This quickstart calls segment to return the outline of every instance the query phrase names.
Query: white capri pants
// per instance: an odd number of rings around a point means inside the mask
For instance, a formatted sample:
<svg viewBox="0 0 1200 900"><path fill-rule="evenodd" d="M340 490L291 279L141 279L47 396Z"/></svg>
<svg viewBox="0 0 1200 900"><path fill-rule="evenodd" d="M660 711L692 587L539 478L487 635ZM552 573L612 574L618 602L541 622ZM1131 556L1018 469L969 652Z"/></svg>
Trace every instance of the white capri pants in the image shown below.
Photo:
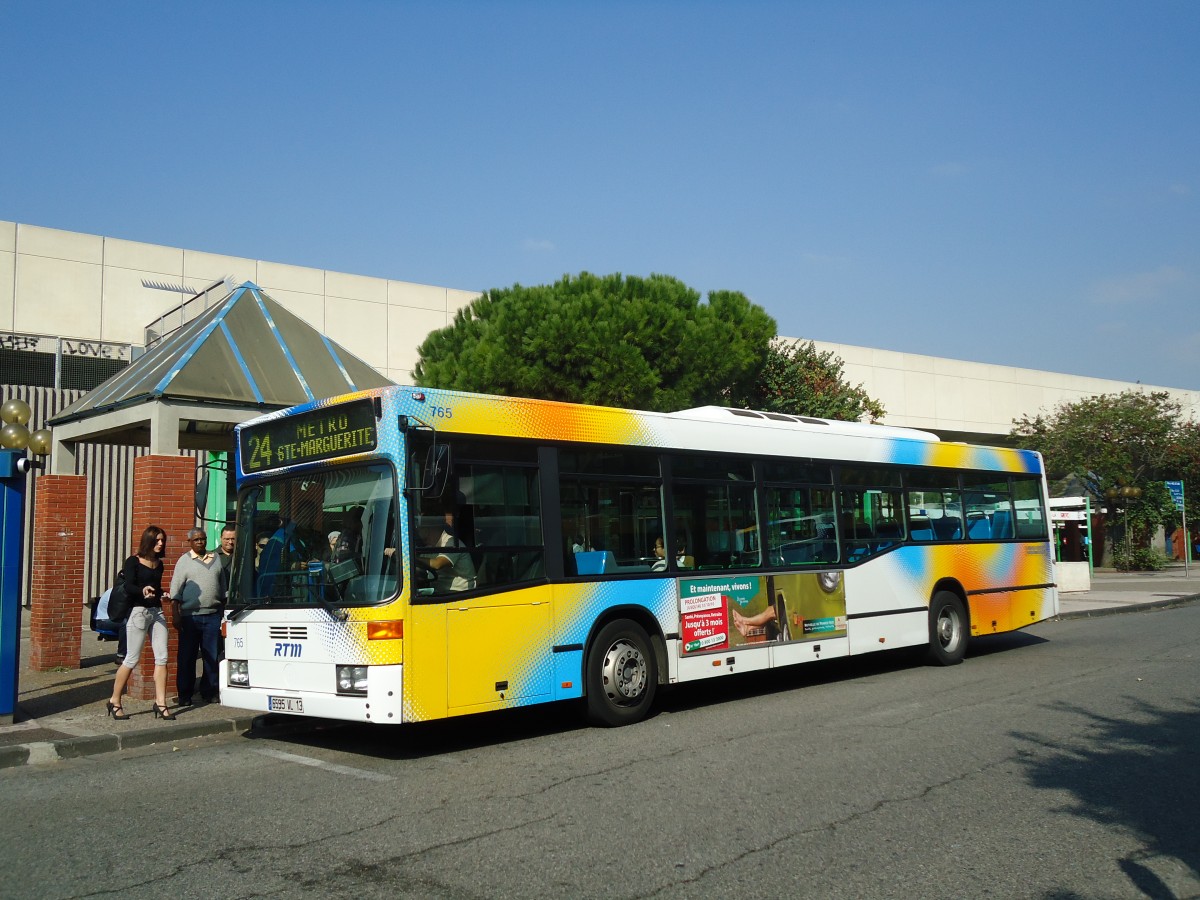
<svg viewBox="0 0 1200 900"><path fill-rule="evenodd" d="M168 629L163 611L160 606L152 607L132 607L127 620L127 654L122 664L131 670L136 668L148 631L150 635L155 664L159 666L168 665Z"/></svg>

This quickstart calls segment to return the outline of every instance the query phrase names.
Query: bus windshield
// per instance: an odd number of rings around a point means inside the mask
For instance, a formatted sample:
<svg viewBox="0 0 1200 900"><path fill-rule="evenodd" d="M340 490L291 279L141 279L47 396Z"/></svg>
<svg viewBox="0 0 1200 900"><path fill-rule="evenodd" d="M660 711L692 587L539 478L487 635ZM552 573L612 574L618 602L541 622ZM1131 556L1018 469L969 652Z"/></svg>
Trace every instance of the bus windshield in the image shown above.
<svg viewBox="0 0 1200 900"><path fill-rule="evenodd" d="M238 539L229 592L229 606L234 609L267 606L332 606L375 604L396 597L401 586L396 489L393 467L383 462L362 466L337 468L274 480L244 490L239 498L237 525Z"/></svg>

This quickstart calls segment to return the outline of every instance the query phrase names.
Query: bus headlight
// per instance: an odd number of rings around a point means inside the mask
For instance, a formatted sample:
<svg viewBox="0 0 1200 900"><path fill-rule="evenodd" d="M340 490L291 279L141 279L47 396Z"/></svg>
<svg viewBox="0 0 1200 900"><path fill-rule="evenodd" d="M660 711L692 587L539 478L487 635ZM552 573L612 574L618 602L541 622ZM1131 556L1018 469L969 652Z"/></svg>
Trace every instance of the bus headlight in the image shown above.
<svg viewBox="0 0 1200 900"><path fill-rule="evenodd" d="M337 691L341 694L367 694L367 688L368 666L336 666Z"/></svg>
<svg viewBox="0 0 1200 900"><path fill-rule="evenodd" d="M248 667L248 661L244 660L231 660L228 660L228 682L230 687L241 687L245 688L250 686Z"/></svg>

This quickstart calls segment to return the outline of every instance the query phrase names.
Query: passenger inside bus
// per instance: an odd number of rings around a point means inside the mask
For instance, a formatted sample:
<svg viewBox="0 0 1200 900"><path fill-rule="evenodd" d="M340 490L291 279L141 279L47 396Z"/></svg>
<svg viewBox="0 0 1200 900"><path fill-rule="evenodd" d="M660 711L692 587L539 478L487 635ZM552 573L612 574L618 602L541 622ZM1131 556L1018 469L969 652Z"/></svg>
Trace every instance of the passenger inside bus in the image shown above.
<svg viewBox="0 0 1200 900"><path fill-rule="evenodd" d="M666 571L668 565L663 537L656 537L652 552L655 559L651 566L651 571L659 572Z"/></svg>
<svg viewBox="0 0 1200 900"><path fill-rule="evenodd" d="M651 566L651 571L658 572L667 570L667 553L662 537L657 537L652 551L655 559ZM694 568L694 560L684 553L685 543L681 537L677 537L675 545L676 559L677 566L681 568Z"/></svg>
<svg viewBox="0 0 1200 900"><path fill-rule="evenodd" d="M341 530L333 546L331 562L336 563L357 560L361 557L364 507L357 505L347 510Z"/></svg>

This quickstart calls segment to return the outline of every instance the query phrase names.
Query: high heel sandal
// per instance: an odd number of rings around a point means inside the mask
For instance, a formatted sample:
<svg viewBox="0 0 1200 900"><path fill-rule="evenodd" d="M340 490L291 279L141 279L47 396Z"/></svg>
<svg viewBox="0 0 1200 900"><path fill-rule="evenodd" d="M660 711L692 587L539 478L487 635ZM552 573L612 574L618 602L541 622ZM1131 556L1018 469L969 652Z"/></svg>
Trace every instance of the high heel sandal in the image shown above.
<svg viewBox="0 0 1200 900"><path fill-rule="evenodd" d="M110 701L107 701L106 706L108 715L117 720L127 720L131 717L123 711L123 707L119 704L114 704Z"/></svg>
<svg viewBox="0 0 1200 900"><path fill-rule="evenodd" d="M160 706L156 703L151 705L155 719L161 718L167 721L176 721L176 716L165 706Z"/></svg>

